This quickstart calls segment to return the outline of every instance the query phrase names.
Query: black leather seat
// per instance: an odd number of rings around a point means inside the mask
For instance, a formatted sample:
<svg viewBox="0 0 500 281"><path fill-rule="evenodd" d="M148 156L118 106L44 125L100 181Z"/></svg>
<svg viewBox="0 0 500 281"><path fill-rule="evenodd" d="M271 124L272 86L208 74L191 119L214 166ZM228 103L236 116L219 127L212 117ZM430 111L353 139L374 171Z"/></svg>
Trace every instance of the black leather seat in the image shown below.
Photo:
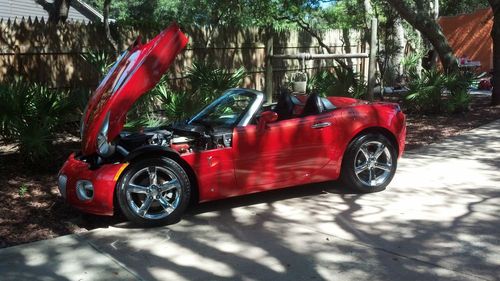
<svg viewBox="0 0 500 281"><path fill-rule="evenodd" d="M274 109L274 110L278 115L278 120L284 120L289 119L293 117L294 105L291 94L288 90L285 89L280 92L277 103Z"/></svg>
<svg viewBox="0 0 500 281"><path fill-rule="evenodd" d="M325 109L325 108L322 101L320 96L316 93L312 93L308 98L303 109L302 116L314 115L322 113Z"/></svg>

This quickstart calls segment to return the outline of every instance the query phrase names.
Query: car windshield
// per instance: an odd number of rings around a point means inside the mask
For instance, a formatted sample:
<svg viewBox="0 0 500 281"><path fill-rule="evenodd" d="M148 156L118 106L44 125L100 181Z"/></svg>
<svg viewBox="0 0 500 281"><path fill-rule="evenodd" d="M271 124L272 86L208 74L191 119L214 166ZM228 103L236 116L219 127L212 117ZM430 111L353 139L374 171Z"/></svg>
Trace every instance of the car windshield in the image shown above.
<svg viewBox="0 0 500 281"><path fill-rule="evenodd" d="M244 92L237 90L233 90L222 96L206 107L189 121L189 124L200 124L215 127L213 126L233 127L240 121L256 99L256 94L249 92Z"/></svg>

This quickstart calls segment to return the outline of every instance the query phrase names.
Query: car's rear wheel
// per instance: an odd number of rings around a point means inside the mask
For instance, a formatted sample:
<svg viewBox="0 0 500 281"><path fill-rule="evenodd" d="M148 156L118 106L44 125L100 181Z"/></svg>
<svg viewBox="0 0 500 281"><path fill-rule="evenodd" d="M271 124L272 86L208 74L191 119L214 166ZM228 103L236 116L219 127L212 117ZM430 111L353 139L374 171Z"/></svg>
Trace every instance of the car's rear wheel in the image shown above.
<svg viewBox="0 0 500 281"><path fill-rule="evenodd" d="M178 222L189 203L190 197L190 184L188 176L182 167L175 161L169 158L163 157L142 160L131 164L125 172L118 184L117 197L120 208L125 216L131 221L142 226L155 226L169 224Z"/></svg>
<svg viewBox="0 0 500 281"><path fill-rule="evenodd" d="M350 187L360 192L369 193L384 190L393 179L397 166L397 152L394 146L383 134L369 133L359 136L353 140L349 146L344 156L342 167L341 176L342 181Z"/></svg>

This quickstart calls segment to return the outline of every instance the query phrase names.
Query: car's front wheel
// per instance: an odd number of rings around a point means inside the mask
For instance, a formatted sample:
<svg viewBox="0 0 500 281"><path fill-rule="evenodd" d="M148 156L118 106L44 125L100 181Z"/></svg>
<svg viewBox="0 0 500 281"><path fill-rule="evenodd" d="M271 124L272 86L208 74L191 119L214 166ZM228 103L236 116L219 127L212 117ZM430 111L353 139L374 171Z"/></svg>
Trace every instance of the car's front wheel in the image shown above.
<svg viewBox="0 0 500 281"><path fill-rule="evenodd" d="M369 133L360 136L353 140L349 146L344 156L342 167L341 178L344 183L357 191L366 193L384 190L391 181L394 176L397 166L397 152L394 146L383 134Z"/></svg>
<svg viewBox="0 0 500 281"><path fill-rule="evenodd" d="M142 160L131 164L125 172L118 184L117 197L120 208L125 216L131 221L142 226L155 226L169 224L179 221L182 215L189 203L190 197L190 184L188 176L182 167L175 161L169 158L163 157Z"/></svg>

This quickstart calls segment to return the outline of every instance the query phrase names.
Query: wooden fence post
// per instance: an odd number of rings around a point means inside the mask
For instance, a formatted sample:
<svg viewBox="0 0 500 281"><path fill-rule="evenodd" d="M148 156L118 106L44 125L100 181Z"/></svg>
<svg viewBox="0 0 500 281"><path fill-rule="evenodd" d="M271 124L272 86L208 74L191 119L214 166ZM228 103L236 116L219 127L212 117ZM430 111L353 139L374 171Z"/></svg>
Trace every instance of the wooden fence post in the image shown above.
<svg viewBox="0 0 500 281"><path fill-rule="evenodd" d="M265 85L266 103L268 104L272 103L273 91L273 71L272 60L274 43L273 40L274 35L272 31L272 28L268 28L266 32L267 39L265 47L266 51L265 57L266 55L265 76Z"/></svg>
<svg viewBox="0 0 500 281"><path fill-rule="evenodd" d="M377 18L372 18L371 23L371 34L370 43L369 60L368 83L368 89L367 98L370 102L374 100L374 92L376 81L376 73L377 39L377 33L378 23Z"/></svg>

